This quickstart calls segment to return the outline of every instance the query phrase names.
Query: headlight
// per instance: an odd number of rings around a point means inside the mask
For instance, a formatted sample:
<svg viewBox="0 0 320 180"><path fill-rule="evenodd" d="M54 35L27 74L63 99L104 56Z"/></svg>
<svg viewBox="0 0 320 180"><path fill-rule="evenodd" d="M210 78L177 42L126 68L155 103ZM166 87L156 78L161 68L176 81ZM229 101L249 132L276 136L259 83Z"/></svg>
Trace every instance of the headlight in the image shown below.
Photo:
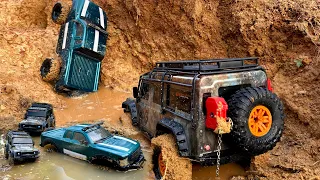
<svg viewBox="0 0 320 180"><path fill-rule="evenodd" d="M18 152L17 155L20 156L20 152Z"/></svg>
<svg viewBox="0 0 320 180"><path fill-rule="evenodd" d="M129 165L128 158L126 158L122 160L119 160L119 165L122 167Z"/></svg>
<svg viewBox="0 0 320 180"><path fill-rule="evenodd" d="M25 127L24 123L22 126Z"/></svg>
<svg viewBox="0 0 320 180"><path fill-rule="evenodd" d="M38 128L41 128L41 126L38 126Z"/></svg>

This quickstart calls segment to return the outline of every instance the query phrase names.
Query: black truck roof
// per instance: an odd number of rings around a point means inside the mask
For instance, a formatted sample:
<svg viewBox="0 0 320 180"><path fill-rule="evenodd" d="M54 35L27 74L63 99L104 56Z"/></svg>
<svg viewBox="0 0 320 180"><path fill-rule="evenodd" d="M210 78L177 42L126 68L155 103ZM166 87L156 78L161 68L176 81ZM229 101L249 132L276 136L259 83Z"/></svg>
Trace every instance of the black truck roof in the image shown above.
<svg viewBox="0 0 320 180"><path fill-rule="evenodd" d="M26 132L22 131L10 131L9 130L8 135L13 138L24 137L26 138L27 136L29 139L30 135Z"/></svg>
<svg viewBox="0 0 320 180"><path fill-rule="evenodd" d="M33 102L30 108L34 108L33 107L37 108L41 108L52 109L52 105L47 103L39 103L35 102L34 104Z"/></svg>

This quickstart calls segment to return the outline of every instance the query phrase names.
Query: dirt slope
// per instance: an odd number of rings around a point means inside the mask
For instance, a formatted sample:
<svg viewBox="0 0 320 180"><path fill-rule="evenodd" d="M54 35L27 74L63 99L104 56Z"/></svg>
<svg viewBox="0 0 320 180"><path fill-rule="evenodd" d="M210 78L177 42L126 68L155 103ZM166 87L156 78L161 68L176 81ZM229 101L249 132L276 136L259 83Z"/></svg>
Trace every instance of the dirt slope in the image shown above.
<svg viewBox="0 0 320 180"><path fill-rule="evenodd" d="M266 67L269 74L272 79L275 90L285 103L287 115L284 136L278 146L271 152L256 158L252 166L252 174L247 178L259 178L274 179L303 177L302 179L318 178L320 174L320 130L319 67L320 2L315 0L310 1L298 0L224 0L144 1L130 0L126 1L116 0L93 0L107 12L109 20L108 25L109 39L107 45L107 55L103 61L102 70L102 84L118 90L128 90L135 85L140 74L150 69L156 61L178 59L200 59L204 58L256 56L261 57L261 63ZM44 101L52 103L57 107L62 106L64 102L52 90L51 86L41 81L39 74L39 67L44 58L54 56L58 27L50 21L50 11L53 1L47 0L1 0L0 5L0 63L0 109L1 129L6 129L14 127L30 101Z"/></svg>

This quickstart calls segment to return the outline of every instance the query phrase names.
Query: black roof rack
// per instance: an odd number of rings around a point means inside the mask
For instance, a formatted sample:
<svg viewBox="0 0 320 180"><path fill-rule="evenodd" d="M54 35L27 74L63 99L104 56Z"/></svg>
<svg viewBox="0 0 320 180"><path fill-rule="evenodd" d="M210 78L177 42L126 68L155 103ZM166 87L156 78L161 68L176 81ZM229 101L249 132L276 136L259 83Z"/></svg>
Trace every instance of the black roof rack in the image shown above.
<svg viewBox="0 0 320 180"><path fill-rule="evenodd" d="M47 103L41 103L35 102L33 103L32 103L31 107L35 107L44 108L52 109L52 105Z"/></svg>
<svg viewBox="0 0 320 180"><path fill-rule="evenodd" d="M86 131L92 128L96 127L97 128L101 126L104 122L102 121L97 123L96 123L83 128L82 127L82 131Z"/></svg>
<svg viewBox="0 0 320 180"><path fill-rule="evenodd" d="M30 136L27 132L23 131L9 131L8 135L9 134L10 134L14 137L18 137L17 136L19 137L24 136L28 136L29 137Z"/></svg>
<svg viewBox="0 0 320 180"><path fill-rule="evenodd" d="M155 67L152 72L163 71L169 71L178 73L185 72L184 74L189 74L191 75L196 73L199 74L210 74L212 73L217 74L222 73L226 71L231 72L236 72L248 70L252 70L259 67L259 59L256 57L248 57L244 58L233 58L217 59L195 60L169 61L171 62L157 62Z"/></svg>
<svg viewBox="0 0 320 180"><path fill-rule="evenodd" d="M221 74L241 72L257 70L264 70L259 64L259 59L256 57L247 57L245 58L233 58L215 59L193 60L170 61L168 62L157 62L155 68L150 72L141 76L140 77L138 87L140 91L140 87L142 80L147 81L153 82L157 82L161 83L161 107L163 111L167 111L172 113L180 117L188 120L192 122L192 127L195 127L196 125L194 121L195 97L195 92L196 80L202 75L208 75ZM182 116L180 113L176 113L175 110L170 110L164 102L164 84L170 84L182 86L187 87L192 87L191 96L192 96L191 107L191 113L189 117ZM172 81L172 77L176 75L185 75L193 77L192 84L177 82ZM157 79L153 77L154 73L158 72L163 73L161 79ZM148 78L144 76L148 74Z"/></svg>

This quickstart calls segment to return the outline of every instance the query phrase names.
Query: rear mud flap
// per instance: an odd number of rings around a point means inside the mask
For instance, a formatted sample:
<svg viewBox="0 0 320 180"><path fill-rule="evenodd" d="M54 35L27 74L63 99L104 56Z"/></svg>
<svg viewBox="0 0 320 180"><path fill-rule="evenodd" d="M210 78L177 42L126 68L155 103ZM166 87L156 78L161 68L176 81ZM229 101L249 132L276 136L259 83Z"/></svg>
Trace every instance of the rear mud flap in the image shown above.
<svg viewBox="0 0 320 180"><path fill-rule="evenodd" d="M137 110L135 100L131 98L127 98L126 101L125 100L122 104L122 108L124 109L124 112L130 112L131 116L132 123L134 126L138 125L137 116Z"/></svg>

